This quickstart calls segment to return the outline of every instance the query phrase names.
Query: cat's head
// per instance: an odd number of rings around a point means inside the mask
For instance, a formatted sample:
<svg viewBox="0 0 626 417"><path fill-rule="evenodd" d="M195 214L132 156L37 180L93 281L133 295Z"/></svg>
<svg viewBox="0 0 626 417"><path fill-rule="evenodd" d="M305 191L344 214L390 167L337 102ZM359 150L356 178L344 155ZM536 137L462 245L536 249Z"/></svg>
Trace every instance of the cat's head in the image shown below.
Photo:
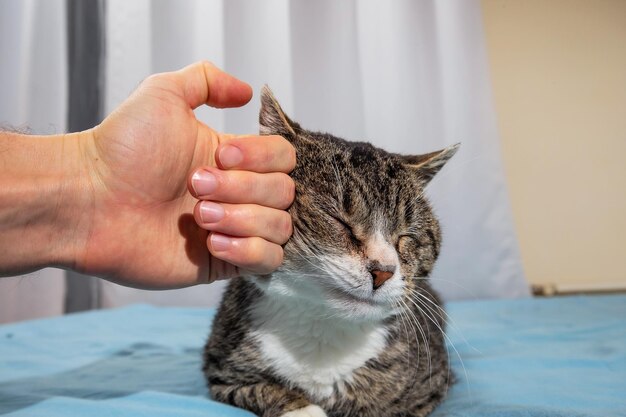
<svg viewBox="0 0 626 417"><path fill-rule="evenodd" d="M262 92L262 107L260 113L261 134L282 135L294 145L297 155L297 165L291 175L296 184L296 198L289 211L292 216L294 232L284 248L284 264L270 276L255 281L269 296L282 297L327 305L333 314L349 318L380 319L395 311L430 273L440 250L440 227L424 195L424 188L456 151L459 145L424 155L405 156L386 152L367 143L346 141L328 134L308 131L287 117L269 89L265 87Z"/></svg>

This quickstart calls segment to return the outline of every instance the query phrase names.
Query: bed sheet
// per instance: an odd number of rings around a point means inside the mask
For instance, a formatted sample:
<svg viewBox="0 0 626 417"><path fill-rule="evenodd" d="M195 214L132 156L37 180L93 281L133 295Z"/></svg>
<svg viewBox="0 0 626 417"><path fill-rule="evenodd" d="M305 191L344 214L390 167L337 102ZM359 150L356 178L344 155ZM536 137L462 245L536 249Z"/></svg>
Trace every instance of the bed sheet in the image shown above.
<svg viewBox="0 0 626 417"><path fill-rule="evenodd" d="M168 308L141 305L0 326L0 415L13 417L32 416L56 417L81 416L175 416L179 417L204 416L245 417L253 414L209 400L201 371L201 350L209 331L214 311L210 309ZM433 413L433 417L565 416L572 417L626 416L626 295L584 297L454 302L447 305L452 325L448 328L450 356L457 381L450 389L445 402Z"/></svg>

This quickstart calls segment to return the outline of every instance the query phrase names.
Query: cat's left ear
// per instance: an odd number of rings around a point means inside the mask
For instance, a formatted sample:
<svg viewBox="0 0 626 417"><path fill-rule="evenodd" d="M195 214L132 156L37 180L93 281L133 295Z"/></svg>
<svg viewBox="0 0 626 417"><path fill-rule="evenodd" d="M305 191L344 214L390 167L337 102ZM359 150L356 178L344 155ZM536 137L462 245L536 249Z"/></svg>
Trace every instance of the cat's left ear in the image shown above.
<svg viewBox="0 0 626 417"><path fill-rule="evenodd" d="M299 125L291 120L289 118L282 109L269 87L266 84L261 91L261 107L259 115L260 135L280 135L292 142L297 136L296 131L300 129Z"/></svg>
<svg viewBox="0 0 626 417"><path fill-rule="evenodd" d="M400 157L405 164L413 170L417 171L421 178L422 178L428 183L440 170L452 156L456 153L460 146L460 142L441 150L421 155L401 155Z"/></svg>

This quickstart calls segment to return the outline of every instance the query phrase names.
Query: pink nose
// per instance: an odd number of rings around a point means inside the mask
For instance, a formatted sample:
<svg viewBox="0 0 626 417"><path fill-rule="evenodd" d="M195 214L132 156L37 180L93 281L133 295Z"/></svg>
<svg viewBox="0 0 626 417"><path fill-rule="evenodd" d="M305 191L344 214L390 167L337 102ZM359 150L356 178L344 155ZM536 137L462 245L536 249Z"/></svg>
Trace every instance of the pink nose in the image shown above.
<svg viewBox="0 0 626 417"><path fill-rule="evenodd" d="M373 270L371 272L373 279L373 285L374 289L378 289L379 287L383 285L383 283L393 276L393 273L388 271Z"/></svg>

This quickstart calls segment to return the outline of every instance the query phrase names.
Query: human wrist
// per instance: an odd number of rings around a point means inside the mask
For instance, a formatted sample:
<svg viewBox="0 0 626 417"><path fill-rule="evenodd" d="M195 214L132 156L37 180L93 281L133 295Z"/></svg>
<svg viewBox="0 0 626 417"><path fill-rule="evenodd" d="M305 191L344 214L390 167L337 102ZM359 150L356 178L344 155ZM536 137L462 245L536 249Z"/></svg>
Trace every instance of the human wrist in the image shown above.
<svg viewBox="0 0 626 417"><path fill-rule="evenodd" d="M2 172L0 179L0 253L1 276L19 274L50 266L74 268L79 247L86 241L89 231L89 209L91 197L84 147L91 133L88 131L63 135L33 136L0 133L0 145L4 150L0 165Z"/></svg>

